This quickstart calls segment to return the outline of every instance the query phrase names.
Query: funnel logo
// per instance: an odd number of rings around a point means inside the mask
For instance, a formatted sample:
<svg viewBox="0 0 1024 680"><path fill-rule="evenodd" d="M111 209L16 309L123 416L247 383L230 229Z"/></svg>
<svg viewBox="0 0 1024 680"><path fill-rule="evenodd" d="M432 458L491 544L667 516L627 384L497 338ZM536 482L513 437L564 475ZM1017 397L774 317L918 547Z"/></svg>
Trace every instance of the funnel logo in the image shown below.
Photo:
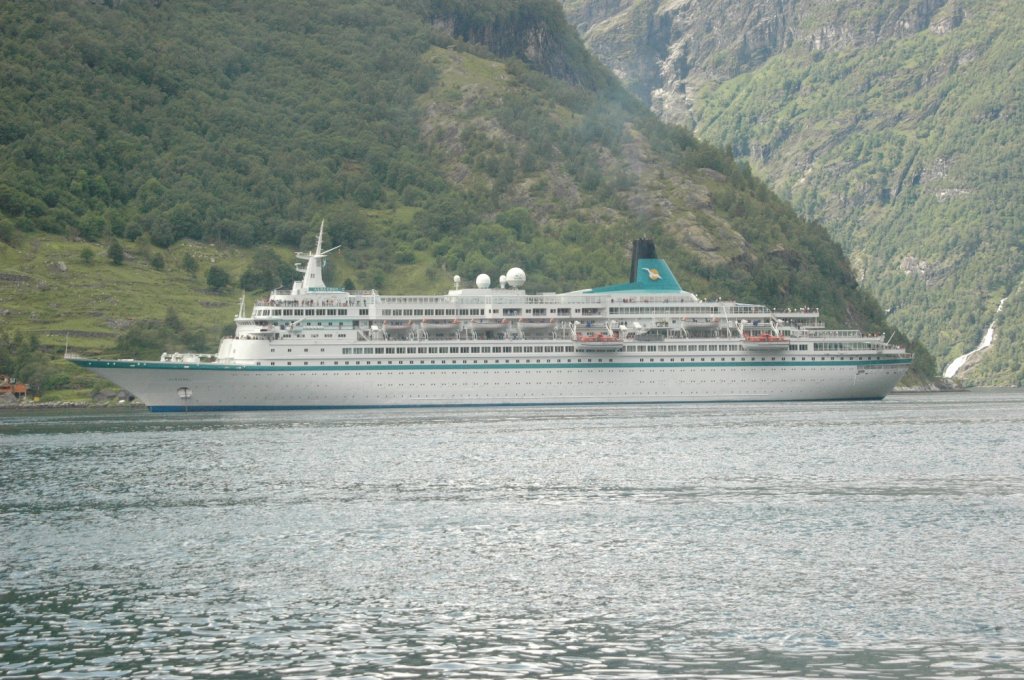
<svg viewBox="0 0 1024 680"><path fill-rule="evenodd" d="M653 281L659 281L662 277L659 271L655 268L643 268L643 270L647 272L649 278Z"/></svg>

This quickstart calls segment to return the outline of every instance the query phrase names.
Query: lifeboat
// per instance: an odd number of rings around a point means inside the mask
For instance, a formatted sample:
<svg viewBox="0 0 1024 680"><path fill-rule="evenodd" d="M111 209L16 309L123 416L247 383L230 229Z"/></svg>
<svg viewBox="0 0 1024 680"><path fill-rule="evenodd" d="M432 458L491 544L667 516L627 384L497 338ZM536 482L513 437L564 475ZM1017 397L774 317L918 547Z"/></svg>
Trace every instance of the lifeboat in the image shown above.
<svg viewBox="0 0 1024 680"><path fill-rule="evenodd" d="M577 334L573 341L574 346L577 351L585 351L612 352L621 350L624 346L624 342L617 336L604 333L595 333L591 334Z"/></svg>
<svg viewBox="0 0 1024 680"><path fill-rule="evenodd" d="M390 334L395 333L408 333L413 329L414 323L411 321L401 321L399 322L387 322L383 323L382 327L385 332Z"/></svg>
<svg viewBox="0 0 1024 680"><path fill-rule="evenodd" d="M757 334L744 333L742 343L745 349L757 351L779 351L788 349L790 341L788 337L765 332Z"/></svg>
<svg viewBox="0 0 1024 680"><path fill-rule="evenodd" d="M555 328L555 321L551 319L522 318L518 320L518 329L525 335L550 332Z"/></svg>
<svg viewBox="0 0 1024 680"><path fill-rule="evenodd" d="M507 330L509 321L503 318L501 319L475 319L471 320L465 324L466 328L477 333L502 331Z"/></svg>
<svg viewBox="0 0 1024 680"><path fill-rule="evenodd" d="M429 332L440 332L457 331L460 327L459 320L447 319L426 320L426 319L421 322L420 326L423 331Z"/></svg>

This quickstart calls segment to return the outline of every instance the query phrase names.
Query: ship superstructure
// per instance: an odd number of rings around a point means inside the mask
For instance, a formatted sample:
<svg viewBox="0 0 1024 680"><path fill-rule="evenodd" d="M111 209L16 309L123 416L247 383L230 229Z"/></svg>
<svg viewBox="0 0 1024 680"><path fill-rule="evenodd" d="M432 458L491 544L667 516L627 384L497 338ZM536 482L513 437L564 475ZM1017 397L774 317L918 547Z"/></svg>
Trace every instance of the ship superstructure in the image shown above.
<svg viewBox="0 0 1024 680"><path fill-rule="evenodd" d="M158 361L71 359L127 389L154 411L319 408L644 403L718 401L882 399L907 371L913 357L878 334L824 328L815 309L770 309L762 305L702 300L682 288L649 239L636 240L628 283L565 293L527 294L524 271L513 267L492 288L489 275L478 275L474 287L462 287L459 277L446 295L392 296L327 287L324 276L323 225L314 251L298 255L302 277L288 290L277 290L236 317L236 334L221 341L217 355L166 354Z"/></svg>

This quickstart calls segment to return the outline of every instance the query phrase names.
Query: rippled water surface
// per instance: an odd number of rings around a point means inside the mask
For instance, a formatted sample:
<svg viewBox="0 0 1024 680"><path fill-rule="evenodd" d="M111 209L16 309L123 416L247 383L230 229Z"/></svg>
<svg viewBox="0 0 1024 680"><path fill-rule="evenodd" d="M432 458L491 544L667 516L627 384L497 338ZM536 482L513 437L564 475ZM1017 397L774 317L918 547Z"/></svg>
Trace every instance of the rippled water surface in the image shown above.
<svg viewBox="0 0 1024 680"><path fill-rule="evenodd" d="M50 412L0 411L0 676L83 677L138 676L596 677L1024 677L1024 396L1015 392L894 396L876 403L707 405L668 407L157 415L133 411Z"/></svg>

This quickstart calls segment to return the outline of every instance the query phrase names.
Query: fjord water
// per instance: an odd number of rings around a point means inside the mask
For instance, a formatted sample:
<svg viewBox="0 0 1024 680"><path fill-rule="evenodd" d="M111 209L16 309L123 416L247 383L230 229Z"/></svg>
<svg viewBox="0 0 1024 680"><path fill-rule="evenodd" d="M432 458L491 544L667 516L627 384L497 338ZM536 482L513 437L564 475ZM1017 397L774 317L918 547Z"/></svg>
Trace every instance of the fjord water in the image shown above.
<svg viewBox="0 0 1024 680"><path fill-rule="evenodd" d="M1024 668L1024 393L898 395L879 402L622 407L153 415L138 411L0 412L0 676L63 677L159 676L573 677L1022 677Z"/></svg>

